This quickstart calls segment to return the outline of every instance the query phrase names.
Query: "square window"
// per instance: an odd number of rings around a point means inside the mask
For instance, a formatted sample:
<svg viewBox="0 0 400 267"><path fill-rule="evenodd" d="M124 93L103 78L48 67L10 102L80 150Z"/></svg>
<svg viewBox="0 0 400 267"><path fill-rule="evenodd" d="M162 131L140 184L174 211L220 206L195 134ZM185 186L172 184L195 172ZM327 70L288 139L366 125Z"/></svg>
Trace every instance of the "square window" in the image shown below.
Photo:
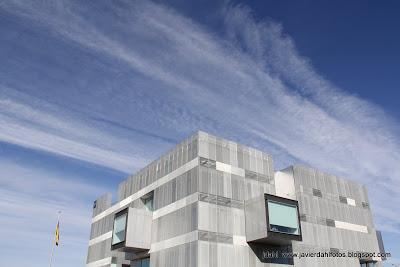
<svg viewBox="0 0 400 267"><path fill-rule="evenodd" d="M322 199L322 194L321 190L313 188L313 195L319 197L321 197Z"/></svg>
<svg viewBox="0 0 400 267"><path fill-rule="evenodd" d="M339 201L342 203L347 204L347 198L342 196L339 196Z"/></svg>
<svg viewBox="0 0 400 267"><path fill-rule="evenodd" d="M335 221L331 219L326 219L326 225L331 227L335 227Z"/></svg>
<svg viewBox="0 0 400 267"><path fill-rule="evenodd" d="M270 231L275 232L294 235L300 235L299 219L297 206L292 204L284 203L273 200L267 200L268 217L269 229Z"/></svg>
<svg viewBox="0 0 400 267"><path fill-rule="evenodd" d="M307 220L307 215L303 214L300 215L300 220L306 222Z"/></svg>

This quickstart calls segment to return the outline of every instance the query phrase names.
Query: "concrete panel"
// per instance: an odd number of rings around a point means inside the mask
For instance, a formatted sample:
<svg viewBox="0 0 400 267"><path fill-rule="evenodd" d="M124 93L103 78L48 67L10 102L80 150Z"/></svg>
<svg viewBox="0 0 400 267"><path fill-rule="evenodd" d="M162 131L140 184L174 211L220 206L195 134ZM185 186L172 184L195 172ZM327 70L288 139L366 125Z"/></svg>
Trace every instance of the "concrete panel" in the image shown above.
<svg viewBox="0 0 400 267"><path fill-rule="evenodd" d="M128 215L126 235L125 247L129 249L131 248L135 250L139 249L142 250L149 250L151 246L151 240L152 218L152 213L146 209L128 208Z"/></svg>
<svg viewBox="0 0 400 267"><path fill-rule="evenodd" d="M248 200L245 201L245 220L246 238L247 242L251 242L259 240L264 238L268 235L266 222L266 218L265 199L264 195L260 195L259 197Z"/></svg>
<svg viewBox="0 0 400 267"><path fill-rule="evenodd" d="M285 198L296 200L296 193L293 174L292 174L291 170L287 170L285 171L281 171L275 172L275 185L276 195Z"/></svg>

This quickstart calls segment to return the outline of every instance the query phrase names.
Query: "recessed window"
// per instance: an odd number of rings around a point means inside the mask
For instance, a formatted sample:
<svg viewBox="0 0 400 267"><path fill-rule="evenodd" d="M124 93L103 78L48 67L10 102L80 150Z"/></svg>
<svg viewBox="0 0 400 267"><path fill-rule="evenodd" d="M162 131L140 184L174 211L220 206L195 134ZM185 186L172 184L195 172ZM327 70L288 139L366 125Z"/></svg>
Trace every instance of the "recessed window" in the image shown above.
<svg viewBox="0 0 400 267"><path fill-rule="evenodd" d="M367 208L368 209L369 208L369 204L366 202L362 202L362 204L363 208Z"/></svg>
<svg viewBox="0 0 400 267"><path fill-rule="evenodd" d="M142 197L141 199L146 208L151 211L154 211L154 193L153 191L149 193Z"/></svg>
<svg viewBox="0 0 400 267"><path fill-rule="evenodd" d="M342 203L347 204L347 198L342 196L339 196L339 201Z"/></svg>
<svg viewBox="0 0 400 267"><path fill-rule="evenodd" d="M141 260L141 267L150 267L150 258L145 258Z"/></svg>
<svg viewBox="0 0 400 267"><path fill-rule="evenodd" d="M153 204L153 197L151 197L144 200L144 205L151 211L155 210L154 209Z"/></svg>
<svg viewBox="0 0 400 267"><path fill-rule="evenodd" d="M202 158L201 156L200 161L200 165L203 166L208 167L206 168L211 168L215 169L216 167L216 161L210 159Z"/></svg>
<svg viewBox="0 0 400 267"><path fill-rule="evenodd" d="M330 248L330 252L338 254L339 252L340 254L340 250L336 248Z"/></svg>
<svg viewBox="0 0 400 267"><path fill-rule="evenodd" d="M375 267L377 266L376 262L370 261L368 262L366 262L360 263L360 267Z"/></svg>
<svg viewBox="0 0 400 267"><path fill-rule="evenodd" d="M126 227L127 217L127 213L122 213L122 214L115 217L114 221L113 234L112 241L112 245L115 245L125 241L126 233Z"/></svg>
<svg viewBox="0 0 400 267"><path fill-rule="evenodd" d="M335 227L335 221L331 219L326 219L326 225L331 227Z"/></svg>
<svg viewBox="0 0 400 267"><path fill-rule="evenodd" d="M139 259L133 261L133 265L130 266L141 267L150 267L150 259L148 256L147 258Z"/></svg>
<svg viewBox="0 0 400 267"><path fill-rule="evenodd" d="M313 188L313 195L319 197L321 197L322 199L322 194L321 190Z"/></svg>
<svg viewBox="0 0 400 267"><path fill-rule="evenodd" d="M268 213L269 231L275 232L296 235L300 235L299 220L297 206L279 202L277 201L267 200L268 209Z"/></svg>

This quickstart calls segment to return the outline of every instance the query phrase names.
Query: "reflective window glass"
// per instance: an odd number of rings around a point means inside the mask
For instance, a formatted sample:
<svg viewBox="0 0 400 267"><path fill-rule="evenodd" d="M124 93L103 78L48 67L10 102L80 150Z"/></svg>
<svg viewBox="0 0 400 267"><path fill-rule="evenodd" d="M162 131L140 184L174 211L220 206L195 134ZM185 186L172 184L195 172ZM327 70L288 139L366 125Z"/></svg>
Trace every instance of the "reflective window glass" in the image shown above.
<svg viewBox="0 0 400 267"><path fill-rule="evenodd" d="M144 205L151 211L153 211L154 210L153 205L153 196L150 197L144 200Z"/></svg>
<svg viewBox="0 0 400 267"><path fill-rule="evenodd" d="M268 215L270 231L298 235L300 235L297 208L295 205L291 205L274 201L269 200L267 201L268 207Z"/></svg>
<svg viewBox="0 0 400 267"><path fill-rule="evenodd" d="M141 267L150 267L150 258L144 258L146 259L142 259L141 262Z"/></svg>
<svg viewBox="0 0 400 267"><path fill-rule="evenodd" d="M114 223L114 228L112 241L112 245L114 245L122 242L125 241L125 232L127 215L126 213L115 218Z"/></svg>

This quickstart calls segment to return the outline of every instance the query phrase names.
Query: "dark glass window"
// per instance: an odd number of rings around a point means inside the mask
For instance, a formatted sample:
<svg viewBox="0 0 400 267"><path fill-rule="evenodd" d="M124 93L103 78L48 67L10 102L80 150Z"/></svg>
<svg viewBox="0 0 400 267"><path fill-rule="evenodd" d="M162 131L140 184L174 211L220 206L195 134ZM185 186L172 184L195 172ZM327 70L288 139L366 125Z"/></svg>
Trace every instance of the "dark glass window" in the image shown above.
<svg viewBox="0 0 400 267"><path fill-rule="evenodd" d="M347 198L342 196L339 196L339 199L341 203L343 203L347 204Z"/></svg>
<svg viewBox="0 0 400 267"><path fill-rule="evenodd" d="M330 219L326 219L326 225L331 227L335 227L335 224L334 220Z"/></svg>
<svg viewBox="0 0 400 267"><path fill-rule="evenodd" d="M369 204L366 202L362 202L363 209L364 208L369 208Z"/></svg>
<svg viewBox="0 0 400 267"><path fill-rule="evenodd" d="M133 261L133 265L130 266L139 267L150 267L150 259L148 256L147 258L139 259Z"/></svg>
<svg viewBox="0 0 400 267"><path fill-rule="evenodd" d="M371 262L373 261L369 262L360 263L360 267L375 267L377 266L376 262Z"/></svg>
<svg viewBox="0 0 400 267"><path fill-rule="evenodd" d="M214 169L216 168L216 161L210 159L202 158L201 156L200 161L200 165L203 166Z"/></svg>
<svg viewBox="0 0 400 267"><path fill-rule="evenodd" d="M321 190L313 188L313 195L318 197L322 197L322 193Z"/></svg>
<svg viewBox="0 0 400 267"><path fill-rule="evenodd" d="M150 258L144 258L146 259L142 259L141 262L141 267L150 267Z"/></svg>

